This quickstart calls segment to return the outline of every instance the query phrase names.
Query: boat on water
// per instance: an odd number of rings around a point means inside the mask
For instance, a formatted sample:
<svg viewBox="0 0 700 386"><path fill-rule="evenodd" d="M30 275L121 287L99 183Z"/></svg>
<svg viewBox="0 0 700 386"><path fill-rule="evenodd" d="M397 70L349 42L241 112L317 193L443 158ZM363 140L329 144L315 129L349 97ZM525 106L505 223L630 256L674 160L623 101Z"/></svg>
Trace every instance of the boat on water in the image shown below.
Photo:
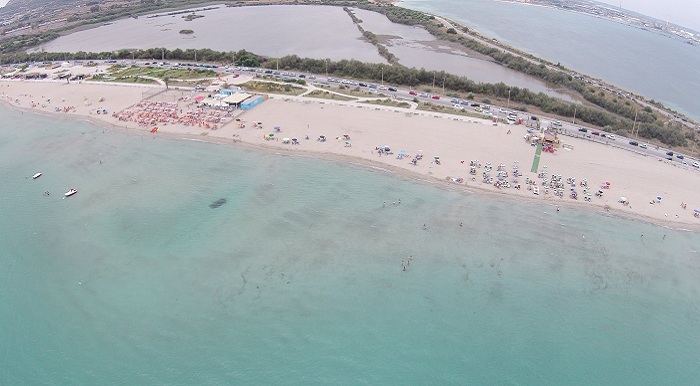
<svg viewBox="0 0 700 386"><path fill-rule="evenodd" d="M35 174L32 177L32 179L36 179L43 175L43 173L39 172Z"/></svg>
<svg viewBox="0 0 700 386"><path fill-rule="evenodd" d="M77 190L72 188L70 190L65 193L64 192L64 197L68 197L73 195L77 193Z"/></svg>

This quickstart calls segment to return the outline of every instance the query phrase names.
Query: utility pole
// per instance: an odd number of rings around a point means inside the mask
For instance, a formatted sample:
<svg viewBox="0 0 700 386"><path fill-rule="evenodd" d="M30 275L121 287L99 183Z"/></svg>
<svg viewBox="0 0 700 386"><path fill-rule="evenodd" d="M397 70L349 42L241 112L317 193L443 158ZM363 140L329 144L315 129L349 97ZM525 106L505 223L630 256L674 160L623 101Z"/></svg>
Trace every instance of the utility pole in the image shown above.
<svg viewBox="0 0 700 386"><path fill-rule="evenodd" d="M637 117L637 113L639 112L635 112L635 118L633 123L632 134L635 135L635 129ZM638 139L638 130L637 128L637 133L635 137L636 138Z"/></svg>
<svg viewBox="0 0 700 386"><path fill-rule="evenodd" d="M574 112L572 125L573 123L575 126L575 121L577 109L577 106L575 106L575 110Z"/></svg>
<svg viewBox="0 0 700 386"><path fill-rule="evenodd" d="M381 69L381 84L384 85L384 81L383 76L384 70L382 66Z"/></svg>
<svg viewBox="0 0 700 386"><path fill-rule="evenodd" d="M325 62L325 69L326 77L328 77L328 63L329 59L326 59Z"/></svg>
<svg viewBox="0 0 700 386"><path fill-rule="evenodd" d="M443 93L441 94L445 95L445 89L446 75L444 75L443 78Z"/></svg>
<svg viewBox="0 0 700 386"><path fill-rule="evenodd" d="M435 85L436 73L434 72L433 86L432 86L434 89Z"/></svg>
<svg viewBox="0 0 700 386"><path fill-rule="evenodd" d="M164 53L165 49L163 47L162 50L162 57L161 61L165 62L163 61L165 60L164 57L165 59Z"/></svg>
<svg viewBox="0 0 700 386"><path fill-rule="evenodd" d="M508 94L507 109L509 109L509 103L511 94L511 90L509 87Z"/></svg>

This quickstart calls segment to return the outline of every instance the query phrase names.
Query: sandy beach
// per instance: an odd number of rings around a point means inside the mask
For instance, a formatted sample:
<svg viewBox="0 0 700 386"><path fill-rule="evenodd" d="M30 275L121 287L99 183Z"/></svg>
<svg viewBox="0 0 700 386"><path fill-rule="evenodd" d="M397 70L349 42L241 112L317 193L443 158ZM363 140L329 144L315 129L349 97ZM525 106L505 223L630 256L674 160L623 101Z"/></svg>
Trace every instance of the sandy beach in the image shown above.
<svg viewBox="0 0 700 386"><path fill-rule="evenodd" d="M542 187L542 179L530 171L536 148L523 138L528 129L521 125L493 124L488 120L375 105L276 95L251 110L234 112L202 111L193 102L195 91L151 86L88 82L0 80L0 99L10 106L43 113L91 119L103 126L142 132L155 136L171 136L251 146L281 152L334 159L377 166L411 176L460 188L541 201L545 206L562 210L571 205L589 207L595 210L642 219L677 228L700 229L700 218L694 217L694 209L700 209L700 171L690 166L682 166L657 158L582 139L563 136L559 139L571 149L560 147L553 153L542 153L538 172L562 176L562 182L571 177L575 178L576 200L569 198L571 185L566 184L563 198ZM200 121L184 120L140 124L122 117L137 115L143 100L152 105L169 105L179 117L201 113ZM484 183L482 175L487 164L491 165L490 177L495 177L499 165L503 163L511 188L496 188L493 183ZM590 201L585 200L581 183L585 178L591 195ZM529 177L540 189L536 196L525 183ZM607 182L611 183L600 198L593 194ZM470 175L470 162L479 160L476 175ZM515 165L521 175L514 184L512 172ZM283 138L296 138L299 144L286 143ZM218 123L207 126L207 120L215 118ZM410 162L418 155L423 156L415 165ZM389 152L379 152L378 148L387 147ZM620 203L620 197L626 197L627 204ZM321 136L327 137L323 143L317 139ZM155 125L159 132L150 133ZM512 186L521 185L519 190Z"/></svg>

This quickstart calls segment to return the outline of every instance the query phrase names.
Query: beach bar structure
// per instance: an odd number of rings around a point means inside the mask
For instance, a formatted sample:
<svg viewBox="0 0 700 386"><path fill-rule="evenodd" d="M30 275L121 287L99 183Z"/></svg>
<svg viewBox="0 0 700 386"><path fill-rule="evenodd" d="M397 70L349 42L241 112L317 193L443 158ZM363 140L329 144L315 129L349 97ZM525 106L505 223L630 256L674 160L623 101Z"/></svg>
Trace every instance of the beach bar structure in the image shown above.
<svg viewBox="0 0 700 386"><path fill-rule="evenodd" d="M227 105L232 107L239 108L241 107L241 103L245 101L246 99L250 98L251 95L246 93L236 93L228 96L222 100Z"/></svg>

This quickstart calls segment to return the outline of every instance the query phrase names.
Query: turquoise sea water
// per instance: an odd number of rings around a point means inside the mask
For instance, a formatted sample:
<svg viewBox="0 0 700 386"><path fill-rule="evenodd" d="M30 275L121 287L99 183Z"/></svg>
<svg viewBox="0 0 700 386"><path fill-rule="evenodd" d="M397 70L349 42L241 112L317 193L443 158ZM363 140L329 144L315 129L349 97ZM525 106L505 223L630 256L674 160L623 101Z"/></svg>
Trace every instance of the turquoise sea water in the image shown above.
<svg viewBox="0 0 700 386"><path fill-rule="evenodd" d="M0 108L0 173L3 190L0 206L0 384L33 384L580 384L695 384L700 377L700 235L568 208L559 213L541 205L445 189L376 170L319 160L245 150L230 146L107 131L92 124L32 115ZM79 193L64 200L61 194L73 186ZM227 202L217 209L208 205L222 197ZM404 272L401 267L411 254L415 258ZM39 171L45 174L37 180L26 178Z"/></svg>

